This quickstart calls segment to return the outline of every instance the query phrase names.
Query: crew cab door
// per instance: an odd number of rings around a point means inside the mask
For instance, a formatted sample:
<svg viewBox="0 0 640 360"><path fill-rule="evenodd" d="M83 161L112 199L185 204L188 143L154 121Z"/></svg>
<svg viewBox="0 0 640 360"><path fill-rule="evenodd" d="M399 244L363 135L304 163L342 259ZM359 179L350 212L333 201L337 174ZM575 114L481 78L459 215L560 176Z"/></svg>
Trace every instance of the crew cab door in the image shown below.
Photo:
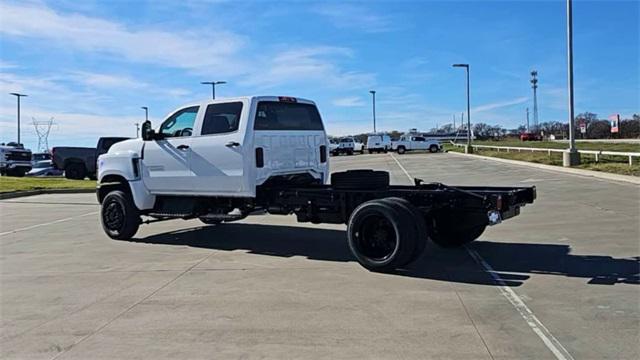
<svg viewBox="0 0 640 360"><path fill-rule="evenodd" d="M196 133L192 139L191 152L192 191L199 194L240 196L245 195L248 187L244 166L249 162L251 149L247 149L245 142L243 129L246 128L246 116L243 118L243 109L248 109L248 102L234 101L235 102L214 103L207 105L200 125L196 127Z"/></svg>
<svg viewBox="0 0 640 360"><path fill-rule="evenodd" d="M425 138L423 137L416 136L412 138L412 150L425 150L428 148L428 144Z"/></svg>
<svg viewBox="0 0 640 360"><path fill-rule="evenodd" d="M190 192L192 185L190 181L191 174L190 165L192 137L194 124L199 110L199 106L192 106L178 110L166 119L161 125L158 132L163 139L145 141L142 161L143 181L148 190L152 193L163 193L168 194L184 192Z"/></svg>

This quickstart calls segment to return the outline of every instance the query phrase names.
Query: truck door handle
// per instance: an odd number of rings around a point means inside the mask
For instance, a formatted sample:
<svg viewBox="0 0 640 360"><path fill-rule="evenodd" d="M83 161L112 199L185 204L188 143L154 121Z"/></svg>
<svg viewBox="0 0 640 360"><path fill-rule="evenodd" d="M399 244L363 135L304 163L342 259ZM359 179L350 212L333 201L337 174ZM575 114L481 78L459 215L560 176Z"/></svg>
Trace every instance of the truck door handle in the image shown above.
<svg viewBox="0 0 640 360"><path fill-rule="evenodd" d="M183 145L185 144L177 146L177 149L181 150L185 150L189 149L189 146L187 145Z"/></svg>
<svg viewBox="0 0 640 360"><path fill-rule="evenodd" d="M225 146L230 147L235 147L240 146L240 143L233 141L231 141L227 143L226 142Z"/></svg>

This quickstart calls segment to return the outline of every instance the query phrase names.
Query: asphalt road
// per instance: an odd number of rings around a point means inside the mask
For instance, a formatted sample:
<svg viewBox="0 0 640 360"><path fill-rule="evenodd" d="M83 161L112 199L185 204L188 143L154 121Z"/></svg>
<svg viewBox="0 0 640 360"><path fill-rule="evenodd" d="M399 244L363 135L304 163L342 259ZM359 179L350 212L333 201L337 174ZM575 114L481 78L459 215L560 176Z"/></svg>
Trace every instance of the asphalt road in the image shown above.
<svg viewBox="0 0 640 360"><path fill-rule="evenodd" d="M392 359L460 358L475 359L634 359L640 356L639 218L640 190L639 186L445 154L382 154L332 158L332 169L369 168L390 170L393 184L410 184L409 177L460 185L537 185L539 200L523 209L520 216L491 228L467 248L445 250L429 245L422 260L399 274L368 273L351 258L345 242L344 226L298 224L293 217L263 215L220 226L204 226L198 221L170 221L143 226L134 241L112 241L103 234L97 218L98 207L92 194L36 196L0 201L0 339L0 356L12 359L187 359L234 359L369 358Z"/></svg>

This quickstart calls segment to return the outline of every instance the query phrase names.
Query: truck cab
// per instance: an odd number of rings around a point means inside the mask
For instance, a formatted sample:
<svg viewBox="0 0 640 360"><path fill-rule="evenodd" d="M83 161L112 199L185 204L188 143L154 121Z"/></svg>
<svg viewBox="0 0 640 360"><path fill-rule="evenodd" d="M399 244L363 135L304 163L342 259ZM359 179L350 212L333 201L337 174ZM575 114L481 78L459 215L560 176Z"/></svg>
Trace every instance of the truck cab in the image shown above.
<svg viewBox="0 0 640 360"><path fill-rule="evenodd" d="M169 113L156 129L147 132L142 139L133 139L117 143L98 160L98 178L100 183L117 177L123 178L131 185L135 202L139 209L153 208L157 196L206 196L252 198L256 196L256 188L268 181L303 181L323 183L328 179L328 142L318 110L312 101L289 97L262 96L212 100L185 105Z"/></svg>

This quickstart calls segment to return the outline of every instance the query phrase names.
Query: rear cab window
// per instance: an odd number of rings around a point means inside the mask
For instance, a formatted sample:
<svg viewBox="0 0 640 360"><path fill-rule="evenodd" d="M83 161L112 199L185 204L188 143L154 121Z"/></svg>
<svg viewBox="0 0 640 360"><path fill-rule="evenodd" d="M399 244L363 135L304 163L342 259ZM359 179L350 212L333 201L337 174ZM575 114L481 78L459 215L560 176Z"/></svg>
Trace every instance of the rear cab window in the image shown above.
<svg viewBox="0 0 640 360"><path fill-rule="evenodd" d="M293 102L271 101L260 101L257 106L256 115L254 125L254 130L296 130L319 131L324 130L320 115L315 105L311 104Z"/></svg>
<svg viewBox="0 0 640 360"><path fill-rule="evenodd" d="M228 102L230 103L211 104L207 106L202 125L201 135L207 135L229 133L238 130L243 106L242 102Z"/></svg>

